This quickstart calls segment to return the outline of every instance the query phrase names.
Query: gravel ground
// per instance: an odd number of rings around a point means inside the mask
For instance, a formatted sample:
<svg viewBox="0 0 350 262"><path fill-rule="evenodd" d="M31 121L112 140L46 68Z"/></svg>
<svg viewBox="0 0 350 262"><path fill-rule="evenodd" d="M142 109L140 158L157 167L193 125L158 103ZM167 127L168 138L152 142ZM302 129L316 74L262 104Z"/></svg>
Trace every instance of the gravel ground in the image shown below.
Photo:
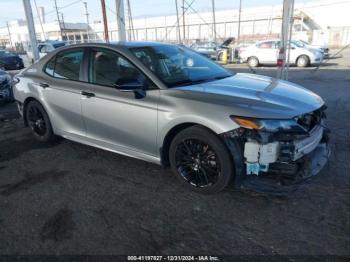
<svg viewBox="0 0 350 262"><path fill-rule="evenodd" d="M322 66L320 70L291 68L290 80L299 83L321 95L328 104L328 124L332 131L331 138L332 155L328 166L316 177L298 191L286 197L281 198L264 195L238 192L230 188L219 194L206 196L187 191L177 181L170 171L149 163L64 140L54 145L46 145L35 141L16 114L14 104L0 107L0 254L84 254L97 255L102 254L117 255L154 254L269 255L273 254L288 255L350 255L350 122L350 75L349 65L339 66L333 64L328 66ZM260 74L276 75L273 66L257 69ZM248 72L245 67L229 66L238 72Z"/></svg>

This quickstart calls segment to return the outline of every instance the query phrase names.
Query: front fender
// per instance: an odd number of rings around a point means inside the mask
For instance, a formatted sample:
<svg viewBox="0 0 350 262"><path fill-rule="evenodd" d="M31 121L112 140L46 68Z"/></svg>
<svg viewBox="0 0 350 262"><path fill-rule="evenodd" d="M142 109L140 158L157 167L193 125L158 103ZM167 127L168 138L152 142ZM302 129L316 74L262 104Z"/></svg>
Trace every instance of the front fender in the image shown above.
<svg viewBox="0 0 350 262"><path fill-rule="evenodd" d="M158 149L162 146L166 136L173 129L180 125L187 124L192 124L204 126L212 131L217 134L219 134L233 130L240 127L231 120L225 121L216 121L212 119L203 117L198 115L184 115L164 122L163 126L161 120L160 123L161 125L158 131L157 141Z"/></svg>

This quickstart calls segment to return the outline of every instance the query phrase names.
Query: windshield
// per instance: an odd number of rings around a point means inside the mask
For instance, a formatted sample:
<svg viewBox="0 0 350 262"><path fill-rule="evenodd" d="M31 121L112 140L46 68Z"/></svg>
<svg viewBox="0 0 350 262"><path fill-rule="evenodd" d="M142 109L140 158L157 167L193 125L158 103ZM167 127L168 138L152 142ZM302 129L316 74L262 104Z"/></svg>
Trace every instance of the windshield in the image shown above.
<svg viewBox="0 0 350 262"><path fill-rule="evenodd" d="M303 40L298 40L305 45L308 45L309 43Z"/></svg>
<svg viewBox="0 0 350 262"><path fill-rule="evenodd" d="M295 45L297 47L304 47L304 44L302 42L293 40L291 42L292 46Z"/></svg>
<svg viewBox="0 0 350 262"><path fill-rule="evenodd" d="M161 45L157 46L134 47L130 49L138 59L158 76L162 82L169 87L173 87L183 85L188 85L211 81L231 76L232 74L222 67L213 62L209 59L185 47L172 45Z"/></svg>

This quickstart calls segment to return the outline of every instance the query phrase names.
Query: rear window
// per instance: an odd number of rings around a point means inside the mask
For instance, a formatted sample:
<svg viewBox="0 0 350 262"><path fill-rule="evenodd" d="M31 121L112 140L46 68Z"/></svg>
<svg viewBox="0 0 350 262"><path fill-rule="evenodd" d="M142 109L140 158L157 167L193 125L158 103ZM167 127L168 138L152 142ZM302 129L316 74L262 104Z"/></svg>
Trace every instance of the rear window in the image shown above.
<svg viewBox="0 0 350 262"><path fill-rule="evenodd" d="M83 49L75 49L73 50L64 51L59 53L55 56L46 64L45 71L48 75L58 78L62 78L65 79L79 81L80 72L83 56Z"/></svg>
<svg viewBox="0 0 350 262"><path fill-rule="evenodd" d="M62 43L57 43L53 44L54 49L55 48L58 48L66 45L65 44L64 42Z"/></svg>

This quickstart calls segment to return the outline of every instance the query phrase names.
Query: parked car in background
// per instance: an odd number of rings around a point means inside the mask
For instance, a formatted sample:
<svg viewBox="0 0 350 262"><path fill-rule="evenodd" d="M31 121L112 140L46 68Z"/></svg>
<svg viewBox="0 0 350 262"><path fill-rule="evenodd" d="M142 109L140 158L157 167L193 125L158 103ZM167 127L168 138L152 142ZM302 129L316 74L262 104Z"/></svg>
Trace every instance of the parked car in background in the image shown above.
<svg viewBox="0 0 350 262"><path fill-rule="evenodd" d="M257 43L246 48L244 51L240 52L240 57L243 62L247 62L251 67L256 67L262 64L269 64L276 65L278 57L280 45L280 40L279 39L275 40L266 40L257 42ZM294 64L300 67L305 67L314 64L318 64L322 62L323 58L323 53L319 50L315 49L307 48L300 44L293 42L289 44L290 48L288 49L290 60L290 64Z"/></svg>
<svg viewBox="0 0 350 262"><path fill-rule="evenodd" d="M309 42L302 40L294 40L297 41L302 44L306 47L309 48L318 49L322 51L324 55L324 57L328 57L329 55L329 48L325 45L314 45L309 43Z"/></svg>
<svg viewBox="0 0 350 262"><path fill-rule="evenodd" d="M0 102L13 102L14 100L13 96L12 83L12 79L10 75L6 72L2 70L0 70Z"/></svg>
<svg viewBox="0 0 350 262"><path fill-rule="evenodd" d="M23 60L17 55L10 52L6 50L1 49L0 52L0 69L7 70L14 70L23 69L24 67Z"/></svg>
<svg viewBox="0 0 350 262"><path fill-rule="evenodd" d="M198 41L189 46L191 47L190 48L201 54L202 54L209 58L214 59L222 60L222 54L224 49L228 49L228 47L234 39L235 38L231 37L226 39L220 44L215 42L209 41Z"/></svg>
<svg viewBox="0 0 350 262"><path fill-rule="evenodd" d="M58 136L85 144L170 167L178 179L185 185L195 191L203 193L214 193L223 189L233 181L237 188L253 186L258 191L287 191L320 171L328 159L327 130L324 123L325 105L321 97L299 85L265 76L232 72L190 49L175 45L147 42L125 42L117 45L92 43L64 47L51 53L16 76L14 95L25 124L30 126L33 135L41 142L51 142Z"/></svg>
<svg viewBox="0 0 350 262"><path fill-rule="evenodd" d="M47 41L45 42L40 42L38 45L38 49L40 58L44 57L44 56L53 51L57 48L62 47L66 45L66 43L62 41ZM27 53L30 61L34 62L33 52L29 51Z"/></svg>

